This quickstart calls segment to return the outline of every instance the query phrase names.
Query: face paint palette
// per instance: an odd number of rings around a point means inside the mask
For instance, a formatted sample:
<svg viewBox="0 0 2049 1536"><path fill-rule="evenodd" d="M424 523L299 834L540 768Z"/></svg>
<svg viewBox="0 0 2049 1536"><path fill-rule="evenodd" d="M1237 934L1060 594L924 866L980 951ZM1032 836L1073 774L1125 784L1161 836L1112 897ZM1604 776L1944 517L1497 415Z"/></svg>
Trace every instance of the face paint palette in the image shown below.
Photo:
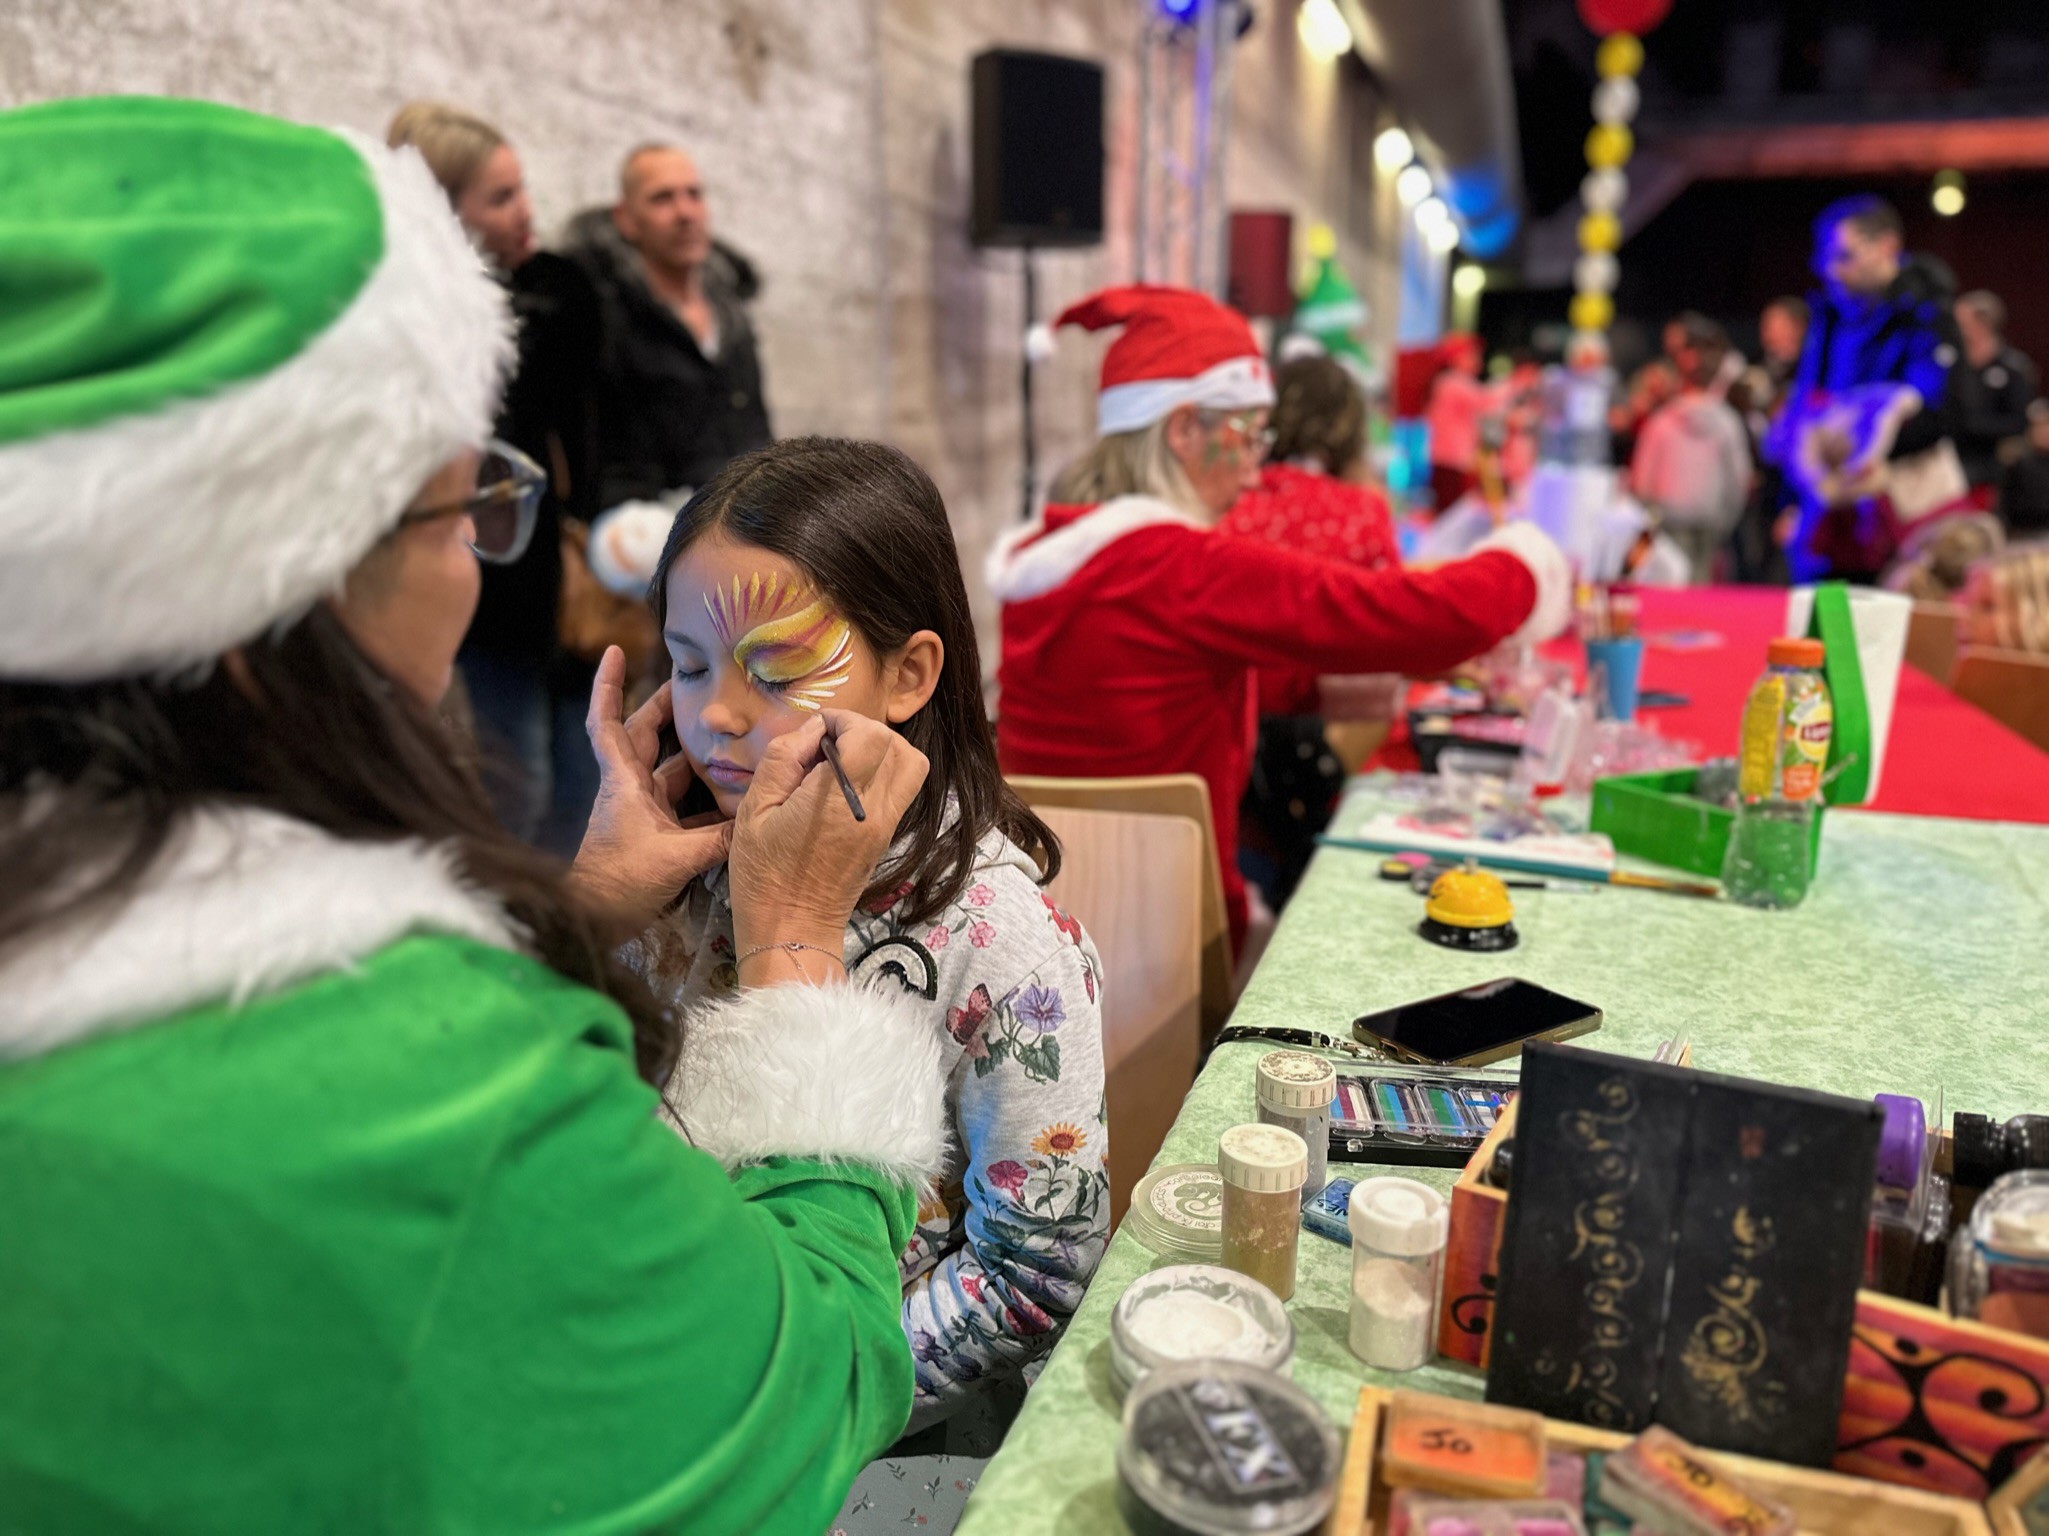
<svg viewBox="0 0 2049 1536"><path fill-rule="evenodd" d="M715 634L760 691L796 709L816 712L852 677L853 649L851 628L812 587L774 574L751 573L707 594L705 601Z"/></svg>
<svg viewBox="0 0 2049 1536"><path fill-rule="evenodd" d="M1514 1081L1468 1074L1399 1075L1387 1071L1368 1075L1339 1075L1333 1108L1330 1157L1343 1160L1461 1168L1491 1129L1514 1092Z"/></svg>

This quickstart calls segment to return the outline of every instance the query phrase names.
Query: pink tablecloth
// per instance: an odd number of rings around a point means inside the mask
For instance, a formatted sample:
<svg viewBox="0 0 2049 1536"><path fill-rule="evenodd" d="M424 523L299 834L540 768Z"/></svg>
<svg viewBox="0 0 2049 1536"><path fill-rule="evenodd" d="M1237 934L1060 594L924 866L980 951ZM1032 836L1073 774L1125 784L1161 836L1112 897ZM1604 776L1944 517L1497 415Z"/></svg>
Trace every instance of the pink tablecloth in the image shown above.
<svg viewBox="0 0 2049 1536"><path fill-rule="evenodd" d="M2049 756L1916 669L1903 666L1878 794L1869 809L1905 814L2040 823L2049 822ZM1647 639L1642 688L1687 696L1684 707L1649 709L1639 716L1667 736L1698 742L1710 755L1734 754L1746 692L1764 666L1767 643L1782 631L1786 600L1784 589L1727 587L1678 590L1640 589L1642 629ZM1719 645L1697 643L1718 635Z"/></svg>

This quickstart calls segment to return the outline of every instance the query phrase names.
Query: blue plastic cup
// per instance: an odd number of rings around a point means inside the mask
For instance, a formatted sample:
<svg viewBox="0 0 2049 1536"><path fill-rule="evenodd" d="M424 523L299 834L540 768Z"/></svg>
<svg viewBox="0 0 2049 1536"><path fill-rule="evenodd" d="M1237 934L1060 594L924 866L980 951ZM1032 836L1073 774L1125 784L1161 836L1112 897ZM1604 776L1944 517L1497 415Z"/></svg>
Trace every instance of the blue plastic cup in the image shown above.
<svg viewBox="0 0 2049 1536"><path fill-rule="evenodd" d="M1603 716L1620 721L1633 721L1637 710L1644 648L1641 636L1604 640L1588 640L1585 644L1588 661L1590 686L1599 686Z"/></svg>

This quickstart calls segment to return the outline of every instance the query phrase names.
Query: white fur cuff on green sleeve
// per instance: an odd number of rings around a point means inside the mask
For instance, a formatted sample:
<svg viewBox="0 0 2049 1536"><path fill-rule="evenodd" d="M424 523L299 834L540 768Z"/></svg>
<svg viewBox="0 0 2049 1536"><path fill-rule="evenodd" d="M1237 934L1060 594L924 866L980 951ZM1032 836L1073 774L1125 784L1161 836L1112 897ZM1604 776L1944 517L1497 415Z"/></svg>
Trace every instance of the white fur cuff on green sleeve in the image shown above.
<svg viewBox="0 0 2049 1536"><path fill-rule="evenodd" d="M948 1147L944 1059L949 1041L914 997L842 982L829 986L791 985L742 991L696 1009L685 1019L683 1051L668 1093L669 1108L694 1143L729 1167L784 1156L865 1163L922 1186L939 1176Z"/></svg>

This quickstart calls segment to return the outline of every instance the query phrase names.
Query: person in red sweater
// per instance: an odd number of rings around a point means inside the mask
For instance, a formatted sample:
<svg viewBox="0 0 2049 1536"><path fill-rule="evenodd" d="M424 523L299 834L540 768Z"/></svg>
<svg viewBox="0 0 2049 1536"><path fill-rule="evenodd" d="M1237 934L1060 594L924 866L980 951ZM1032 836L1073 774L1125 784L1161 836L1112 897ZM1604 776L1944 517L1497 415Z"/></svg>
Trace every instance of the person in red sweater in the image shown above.
<svg viewBox="0 0 2049 1536"><path fill-rule="evenodd" d="M1259 478L1274 387L1250 328L1238 314L1191 290L1142 285L1105 290L1067 309L1055 324L1123 328L1102 363L1097 446L1061 474L1041 515L999 543L987 563L989 586L1002 604L998 753L1006 773L1105 778L1194 771L1207 781L1235 945L1244 939L1247 895L1235 861L1239 804L1246 787L1254 727L1254 669L1290 665L1327 673L1437 672L1512 637L1545 638L1569 620L1572 576L1561 552L1529 524L1509 523L1466 559L1423 573L1372 571L1218 533L1216 523Z"/></svg>
<svg viewBox="0 0 2049 1536"><path fill-rule="evenodd" d="M1236 499L1218 526L1222 532L1373 570L1400 567L1399 543L1387 497L1366 481L1367 413L1364 395L1344 366L1326 355L1286 361L1276 372L1277 403L1271 417L1273 441L1255 484ZM1318 677L1313 668L1261 668L1257 676L1260 715L1308 715L1323 712Z"/></svg>

